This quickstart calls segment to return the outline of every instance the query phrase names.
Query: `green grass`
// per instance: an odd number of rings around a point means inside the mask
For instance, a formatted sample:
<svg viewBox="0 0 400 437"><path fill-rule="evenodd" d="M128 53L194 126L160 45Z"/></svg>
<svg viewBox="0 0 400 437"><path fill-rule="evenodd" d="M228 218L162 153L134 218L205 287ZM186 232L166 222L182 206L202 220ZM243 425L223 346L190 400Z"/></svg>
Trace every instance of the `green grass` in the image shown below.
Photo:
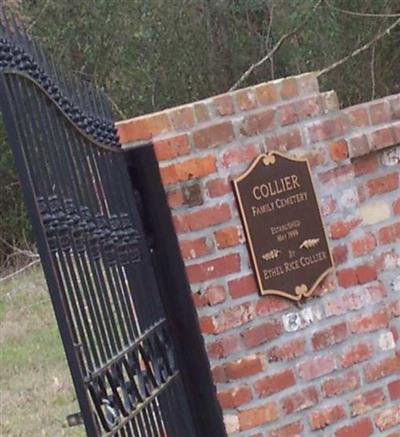
<svg viewBox="0 0 400 437"><path fill-rule="evenodd" d="M83 427L65 428L66 415L78 412L79 410L49 297L41 269L37 268L18 276L11 280L0 283L0 437L70 436L85 436Z"/></svg>

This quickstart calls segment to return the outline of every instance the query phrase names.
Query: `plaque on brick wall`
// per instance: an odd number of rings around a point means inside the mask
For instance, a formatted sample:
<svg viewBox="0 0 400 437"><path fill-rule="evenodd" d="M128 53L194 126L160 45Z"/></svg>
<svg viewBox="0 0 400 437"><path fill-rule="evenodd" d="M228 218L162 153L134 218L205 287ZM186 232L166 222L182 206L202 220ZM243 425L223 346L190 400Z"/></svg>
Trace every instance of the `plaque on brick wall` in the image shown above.
<svg viewBox="0 0 400 437"><path fill-rule="evenodd" d="M331 271L333 264L321 215L312 180L311 173L307 160L296 159L274 152L268 155L264 154L257 157L247 171L233 181L248 244L258 283L261 294L271 294L284 296L297 301L304 297L310 296L321 281Z"/></svg>

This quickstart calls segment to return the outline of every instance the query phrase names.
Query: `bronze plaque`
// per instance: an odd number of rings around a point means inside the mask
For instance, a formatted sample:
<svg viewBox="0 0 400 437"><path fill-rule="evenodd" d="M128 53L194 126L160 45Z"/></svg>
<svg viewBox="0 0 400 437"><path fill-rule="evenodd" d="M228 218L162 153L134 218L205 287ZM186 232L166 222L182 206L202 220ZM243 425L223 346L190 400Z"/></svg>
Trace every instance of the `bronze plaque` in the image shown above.
<svg viewBox="0 0 400 437"><path fill-rule="evenodd" d="M264 154L257 157L246 172L233 181L243 223L261 294L272 294L284 296L297 301L304 297L310 296L317 286L333 267L333 263L312 180L311 173L307 160L296 159L274 152L268 155Z"/></svg>

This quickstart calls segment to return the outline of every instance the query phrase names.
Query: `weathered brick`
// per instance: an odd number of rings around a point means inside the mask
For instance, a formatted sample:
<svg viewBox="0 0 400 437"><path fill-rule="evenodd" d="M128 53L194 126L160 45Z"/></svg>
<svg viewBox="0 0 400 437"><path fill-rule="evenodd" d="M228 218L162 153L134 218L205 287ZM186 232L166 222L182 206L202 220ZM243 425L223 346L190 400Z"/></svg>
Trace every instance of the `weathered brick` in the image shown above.
<svg viewBox="0 0 400 437"><path fill-rule="evenodd" d="M361 219L357 218L353 218L353 219L345 221L341 220L335 222L329 227L331 238L334 239L338 239L346 237L347 235L361 223Z"/></svg>
<svg viewBox="0 0 400 437"><path fill-rule="evenodd" d="M338 437L368 437L374 433L373 424L369 418L364 418L359 421L346 426L340 428L336 431L335 436Z"/></svg>
<svg viewBox="0 0 400 437"><path fill-rule="evenodd" d="M232 97L229 95L224 95L218 96L213 99L217 114L221 115L222 116L231 115L235 113L235 111Z"/></svg>
<svg viewBox="0 0 400 437"><path fill-rule="evenodd" d="M332 250L332 255L335 265L339 265L344 263L347 261L348 255L348 249L346 245L338 245L340 246L335 246Z"/></svg>
<svg viewBox="0 0 400 437"><path fill-rule="evenodd" d="M276 403L272 402L269 402L264 405L257 407L245 410L239 411L239 416L240 430L243 431L253 428L257 427L266 423L272 422L278 418L278 409Z"/></svg>
<svg viewBox="0 0 400 437"><path fill-rule="evenodd" d="M252 109L253 109L257 106L257 102L254 90L250 88L247 89L239 90L234 94L238 105L240 109L240 110L245 111Z"/></svg>
<svg viewBox="0 0 400 437"><path fill-rule="evenodd" d="M248 144L244 146L232 146L224 150L221 159L222 165L227 168L233 165L247 163L254 159L259 153L259 147L255 144Z"/></svg>
<svg viewBox="0 0 400 437"><path fill-rule="evenodd" d="M266 150L271 151L275 150L282 151L286 151L294 149L302 145L302 139L301 135L300 130L296 128L289 131L288 132L278 133L275 132L267 137L265 141Z"/></svg>
<svg viewBox="0 0 400 437"><path fill-rule="evenodd" d="M231 389L220 391L217 393L219 403L223 409L236 408L252 400L252 395L251 390L248 386L240 385L242 386L237 386Z"/></svg>
<svg viewBox="0 0 400 437"><path fill-rule="evenodd" d="M378 150L389 146L394 144L394 138L392 129L389 127L384 127L386 128L379 129L375 131L371 134L371 146L373 150Z"/></svg>
<svg viewBox="0 0 400 437"><path fill-rule="evenodd" d="M342 161L348 158L349 156L349 152L347 142L347 141L343 139L337 141L330 144L329 147L330 156L333 161Z"/></svg>
<svg viewBox="0 0 400 437"><path fill-rule="evenodd" d="M202 103L198 103L194 104L194 111L196 118L197 122L200 123L204 122L209 120L210 118L209 112L206 104Z"/></svg>
<svg viewBox="0 0 400 437"><path fill-rule="evenodd" d="M185 260L194 259L208 254L212 252L213 248L212 244L209 243L206 237L202 237L194 240L180 240L180 247L182 255Z"/></svg>
<svg viewBox="0 0 400 437"><path fill-rule="evenodd" d="M282 99L287 99L297 97L299 92L297 82L295 78L287 78L282 80L280 94Z"/></svg>
<svg viewBox="0 0 400 437"><path fill-rule="evenodd" d="M361 176L366 174L375 172L379 167L379 163L378 156L376 155L366 155L368 156L363 156L363 157L356 160L353 164L354 170L354 174L357 176Z"/></svg>
<svg viewBox="0 0 400 437"><path fill-rule="evenodd" d="M160 168L161 177L163 182L165 185L174 184L196 178L204 177L213 173L216 171L216 158L211 155L199 158L194 158L179 162L166 166Z"/></svg>
<svg viewBox="0 0 400 437"><path fill-rule="evenodd" d="M357 344L349 346L342 352L340 360L341 365L343 368L347 368L359 363L368 359L372 357L373 349L371 343L367 341L364 341Z"/></svg>
<svg viewBox="0 0 400 437"><path fill-rule="evenodd" d="M322 114L322 109L319 97L308 97L310 98L303 99L295 103L294 105L297 115L299 121L309 118L313 118L318 116Z"/></svg>
<svg viewBox="0 0 400 437"><path fill-rule="evenodd" d="M369 363L364 366L365 379L369 383L393 374L398 374L400 371L400 356L398 355L391 358L386 358L380 361L373 363Z"/></svg>
<svg viewBox="0 0 400 437"><path fill-rule="evenodd" d="M359 316L350 322L351 331L354 333L360 333L373 332L377 330L382 329L388 326L388 322L389 322L387 314L385 310L379 310L379 311L361 316Z"/></svg>
<svg viewBox="0 0 400 437"><path fill-rule="evenodd" d="M211 306L219 304L225 301L226 295L224 286L215 284L209 286L205 289L203 293L194 293L195 296L198 296L198 303L201 304L196 306L201 307L208 305Z"/></svg>
<svg viewBox="0 0 400 437"><path fill-rule="evenodd" d="M361 134L350 139L350 144L351 156L354 157L359 157L365 155L369 153L370 148L367 136L365 134Z"/></svg>
<svg viewBox="0 0 400 437"><path fill-rule="evenodd" d="M309 408L314 405L318 403L319 399L318 397L318 393L315 387L313 386L301 390L297 390L292 394L283 398L281 402L281 406L286 416L302 410Z"/></svg>
<svg viewBox="0 0 400 437"><path fill-rule="evenodd" d="M175 158L179 156L185 155L189 153L189 143L187 134L181 134L171 138L163 140L158 140L154 142L154 147L156 155L158 161L161 161Z"/></svg>
<svg viewBox="0 0 400 437"><path fill-rule="evenodd" d="M255 347L268 341L271 341L276 338L280 336L283 332L283 327L281 322L277 320L272 320L274 321L269 321L248 329L242 332L241 335L243 337L243 341L246 347L249 348Z"/></svg>
<svg viewBox="0 0 400 437"><path fill-rule="evenodd" d="M221 310L214 316L213 315L214 327L213 334L218 334L230 329L240 326L242 326L253 320L255 316L254 307L252 303L246 303L244 304L238 305L231 307L225 308Z"/></svg>
<svg viewBox="0 0 400 437"><path fill-rule="evenodd" d="M177 188L179 189L174 189L167 192L166 193L167 198L167 202L169 206L171 209L175 209L181 207L184 203L184 196L183 192L181 188Z"/></svg>
<svg viewBox="0 0 400 437"><path fill-rule="evenodd" d="M396 190L399 186L399 182L400 172L394 172L386 175L369 180L367 184L369 195L371 196L384 193L389 192Z"/></svg>
<svg viewBox="0 0 400 437"><path fill-rule="evenodd" d="M312 338L312 343L314 350L320 350L332 345L339 343L343 341L347 338L348 334L347 326L346 322L341 322L331 326L315 333Z"/></svg>
<svg viewBox="0 0 400 437"><path fill-rule="evenodd" d="M276 89L276 85L272 83L262 83L264 84L257 85L255 88L257 99L261 105L267 105L276 102L278 99L278 94Z"/></svg>
<svg viewBox="0 0 400 437"><path fill-rule="evenodd" d="M347 164L337 166L332 169L319 173L318 176L320 180L323 184L328 184L332 183L339 184L350 180L354 178L353 165L345 163Z"/></svg>
<svg viewBox="0 0 400 437"><path fill-rule="evenodd" d="M208 343L207 347L208 355L211 359L218 359L226 357L236 352L240 349L240 337L236 334L230 334L211 343Z"/></svg>
<svg viewBox="0 0 400 437"><path fill-rule="evenodd" d="M229 120L221 123L215 124L211 126L202 128L194 131L193 134L193 140L196 148L200 149L204 149L219 146L219 145L228 143L234 139L234 133L232 124Z"/></svg>
<svg viewBox="0 0 400 437"><path fill-rule="evenodd" d="M169 114L173 125L176 130L186 130L194 126L195 122L193 106L191 105L187 105L170 110Z"/></svg>
<svg viewBox="0 0 400 437"><path fill-rule="evenodd" d="M125 144L132 142L148 140L159 135L172 131L172 125L167 115L163 112L154 114L147 115L118 123L117 126L121 144Z"/></svg>
<svg viewBox="0 0 400 437"><path fill-rule="evenodd" d="M377 426L380 431L384 431L388 429L393 428L398 425L400 426L400 405L396 405L386 409L378 413L374 416L374 420Z"/></svg>
<svg viewBox="0 0 400 437"><path fill-rule="evenodd" d="M358 106L345 110L348 115L350 122L353 127L361 127L368 126L369 124L368 113L365 106Z"/></svg>
<svg viewBox="0 0 400 437"><path fill-rule="evenodd" d="M327 379L323 382L321 387L325 397L329 397L338 396L344 393L356 390L360 387L360 377L357 370L353 370L343 375Z"/></svg>
<svg viewBox="0 0 400 437"><path fill-rule="evenodd" d="M351 408L351 413L352 417L362 415L376 407L382 405L385 400L385 396L384 392L382 388L376 388L357 395L350 400L349 404Z"/></svg>
<svg viewBox="0 0 400 437"><path fill-rule="evenodd" d="M355 269L351 268L347 268L337 272L338 283L341 287L346 288L348 288L354 286L358 284L358 281Z"/></svg>
<svg viewBox="0 0 400 437"><path fill-rule="evenodd" d="M334 355L330 353L326 353L328 354L313 357L306 360L296 365L300 376L304 380L308 381L329 373L336 369L336 361Z"/></svg>
<svg viewBox="0 0 400 437"><path fill-rule="evenodd" d="M370 233L366 233L363 237L356 239L352 241L352 248L354 257L358 257L367 255L368 254L374 250L377 244L376 245L376 240L374 234Z"/></svg>
<svg viewBox="0 0 400 437"><path fill-rule="evenodd" d="M393 400L391 401L400 399L400 379L393 381L392 382L388 384L388 388L390 399Z"/></svg>
<svg viewBox="0 0 400 437"><path fill-rule="evenodd" d="M256 312L258 316L264 316L279 312L284 310L290 308L291 304L289 301L284 300L279 297L273 296L265 296L257 301L256 308Z"/></svg>
<svg viewBox="0 0 400 437"><path fill-rule="evenodd" d="M400 239L400 222L390 225L386 226L380 229L379 228L378 236L380 244L384 244L382 245L393 243L398 239Z"/></svg>
<svg viewBox="0 0 400 437"><path fill-rule="evenodd" d="M219 230L214 233L214 237L216 242L217 249L222 249L234 246L244 242L242 230L240 226L230 226Z"/></svg>
<svg viewBox="0 0 400 437"><path fill-rule="evenodd" d="M373 281L377 279L377 271L375 266L366 264L366 265L357 266L355 270L359 285L360 284L365 284L365 283Z"/></svg>
<svg viewBox="0 0 400 437"><path fill-rule="evenodd" d="M251 274L232 280L228 282L229 292L232 298L238 298L252 294L257 293L257 286L255 278L253 274Z"/></svg>
<svg viewBox="0 0 400 437"><path fill-rule="evenodd" d="M303 421L299 421L292 423L288 424L276 429L269 431L268 436L269 437L298 437L302 433L304 429L304 425Z"/></svg>
<svg viewBox="0 0 400 437"><path fill-rule="evenodd" d="M255 114L249 115L244 118L241 124L241 133L246 136L253 136L258 134L266 130L273 128L275 123L275 111L271 109L269 110L264 110Z"/></svg>
<svg viewBox="0 0 400 437"><path fill-rule="evenodd" d="M273 394L284 390L292 386L296 383L295 376L293 370L289 369L264 377L258 380L254 383L254 387L257 393L261 397L267 397Z"/></svg>
<svg viewBox="0 0 400 437"><path fill-rule="evenodd" d="M331 139L336 136L344 135L344 130L341 124L339 119L329 119L314 123L311 127L308 128L308 134L311 142L314 143L321 141L325 141Z"/></svg>
<svg viewBox="0 0 400 437"><path fill-rule="evenodd" d="M391 113L390 109L389 102L385 101L381 101L381 102L371 104L369 107L370 115L372 124L378 124L387 123L391 121Z"/></svg>
<svg viewBox="0 0 400 437"><path fill-rule="evenodd" d="M185 233L206 228L213 225L220 224L230 219L231 217L230 209L228 203L202 209L195 212L185 213L175 216L174 219L175 228L178 233Z"/></svg>
<svg viewBox="0 0 400 437"><path fill-rule="evenodd" d="M211 198L222 196L230 192L231 192L231 187L228 181L224 178L217 178L211 180L207 182L206 187L208 193Z"/></svg>
<svg viewBox="0 0 400 437"><path fill-rule="evenodd" d="M264 369L263 363L259 355L249 355L247 356L235 361L227 363L225 367L225 373L228 379L231 380L239 379L251 376L256 374L260 372Z"/></svg>
<svg viewBox="0 0 400 437"><path fill-rule="evenodd" d="M240 254L231 254L201 263L191 265L186 267L186 271L188 276L189 282L193 284L199 283L220 277L225 276L231 273L238 272L240 269Z"/></svg>
<svg viewBox="0 0 400 437"><path fill-rule="evenodd" d="M346 417L346 412L342 405L336 405L310 412L309 414L309 418L311 425L311 429L314 431L326 428L328 426L337 422Z"/></svg>
<svg viewBox="0 0 400 437"><path fill-rule="evenodd" d="M282 127L297 123L299 120L299 115L297 111L297 109L293 103L287 103L289 104L280 105L278 111L279 123Z"/></svg>
<svg viewBox="0 0 400 437"><path fill-rule="evenodd" d="M304 355L305 349L305 341L302 337L297 339L291 340L282 345L277 345L270 349L267 353L267 357L269 362L273 362L288 361L298 357Z"/></svg>

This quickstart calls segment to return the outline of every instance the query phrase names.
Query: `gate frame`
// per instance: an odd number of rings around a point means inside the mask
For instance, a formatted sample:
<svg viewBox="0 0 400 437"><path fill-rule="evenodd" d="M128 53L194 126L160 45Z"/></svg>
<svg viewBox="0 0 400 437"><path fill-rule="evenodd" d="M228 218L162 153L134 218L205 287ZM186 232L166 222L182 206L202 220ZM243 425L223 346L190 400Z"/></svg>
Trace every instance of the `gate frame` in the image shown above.
<svg viewBox="0 0 400 437"><path fill-rule="evenodd" d="M128 170L134 189L139 190L143 215L142 221L158 283L160 296L168 323L175 348L175 352L193 419L199 437L223 437L227 435L223 420L222 410L216 395L216 388L213 381L210 364L201 332L197 312L193 302L192 295L173 222L171 213L161 179L158 162L155 153L153 143L148 143L124 149Z"/></svg>

